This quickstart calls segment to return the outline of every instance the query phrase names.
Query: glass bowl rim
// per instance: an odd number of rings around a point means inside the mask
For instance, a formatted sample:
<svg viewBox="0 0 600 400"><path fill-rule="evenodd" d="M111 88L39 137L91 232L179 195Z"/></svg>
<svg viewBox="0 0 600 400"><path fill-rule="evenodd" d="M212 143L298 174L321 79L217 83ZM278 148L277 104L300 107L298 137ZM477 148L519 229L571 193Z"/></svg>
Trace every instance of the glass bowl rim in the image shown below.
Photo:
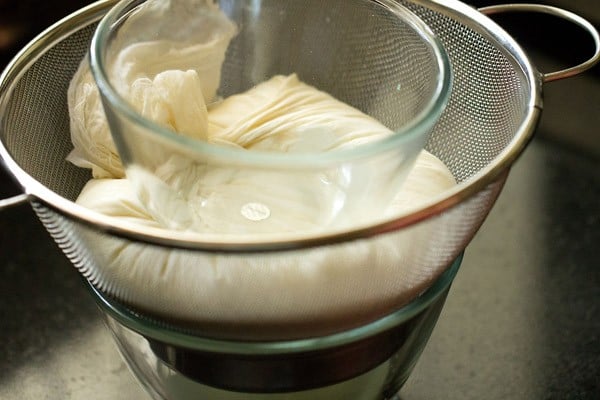
<svg viewBox="0 0 600 400"><path fill-rule="evenodd" d="M306 152L298 153L285 153L239 149L210 143L180 135L142 116L120 95L110 82L106 68L105 51L108 47L112 29L122 16L147 0L130 0L120 2L109 10L100 21L92 37L90 49L90 65L92 74L102 96L108 104L134 125L143 127L146 132L161 140L166 140L189 152L206 155L233 162L266 167L310 167L334 164L371 156L395 149L400 145L428 134L442 114L450 98L452 82L452 72L449 57L441 42L429 27L419 17L402 5L391 0L371 0L375 3L388 10L410 26L428 45L433 52L438 71L438 77L433 95L419 114L408 123L395 131L386 138L351 148L317 153Z"/></svg>
<svg viewBox="0 0 600 400"><path fill-rule="evenodd" d="M84 278L86 285L102 312L109 316L120 324L144 336L172 345L194 350L232 354L260 355L275 354L286 354L320 350L337 347L371 337L388 330L413 317L424 310L442 295L444 291L450 287L462 263L464 252L462 252L433 282L423 293L392 313L361 326L336 333L323 336L301 339L259 341L249 341L222 339L203 337L169 326L168 324L140 314L104 294Z"/></svg>

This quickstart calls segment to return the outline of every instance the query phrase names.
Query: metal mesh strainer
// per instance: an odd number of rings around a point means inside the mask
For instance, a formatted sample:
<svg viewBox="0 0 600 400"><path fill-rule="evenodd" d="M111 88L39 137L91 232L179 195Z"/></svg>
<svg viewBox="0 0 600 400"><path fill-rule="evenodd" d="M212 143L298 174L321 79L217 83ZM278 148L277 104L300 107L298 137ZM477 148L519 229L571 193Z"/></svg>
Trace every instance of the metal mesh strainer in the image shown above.
<svg viewBox="0 0 600 400"><path fill-rule="evenodd" d="M431 205L406 216L355 231L288 242L227 245L193 241L183 233L168 234L120 223L78 206L73 201L89 177L88 173L64 161L71 148L66 100L67 86L78 64L86 53L96 22L115 1L100 1L51 28L21 53L3 74L0 84L1 99L0 154L7 167L23 187L25 195L3 205L27 198L51 235L74 264L95 287L140 312L210 336L260 339L320 335L353 327L387 314L421 293L462 252L486 217L501 189L510 165L524 148L532 133L541 110L540 91L543 76L536 71L512 39L481 14L460 2L420 1L402 2L424 20L441 39L451 59L454 75L454 86L449 105L436 126L426 147L446 164L459 182L458 186ZM250 259L255 268L275 268L287 257L299 257L310 261L330 257L349 266L347 273L323 278L323 274L302 272L294 293L279 293L276 301L249 299L246 292L259 293L267 282L251 279L255 271L246 268ZM146 260L179 259L182 270L199 279L186 279L181 288L182 293L204 293L204 308L200 311L195 303L176 302L157 286L147 285L137 291L129 289L141 277L140 268L161 275L161 262L150 263L131 269L123 268L115 261L123 250L137 253ZM226 281L234 276L249 287L230 291L226 299L212 296L211 288L202 287L202 277L215 257L230 261L230 275L221 277ZM374 243L382 250L374 254L369 251ZM352 247L353 260L344 258ZM172 309L177 309L177 318L172 318ZM299 298L306 299L301 305L294 301Z"/></svg>

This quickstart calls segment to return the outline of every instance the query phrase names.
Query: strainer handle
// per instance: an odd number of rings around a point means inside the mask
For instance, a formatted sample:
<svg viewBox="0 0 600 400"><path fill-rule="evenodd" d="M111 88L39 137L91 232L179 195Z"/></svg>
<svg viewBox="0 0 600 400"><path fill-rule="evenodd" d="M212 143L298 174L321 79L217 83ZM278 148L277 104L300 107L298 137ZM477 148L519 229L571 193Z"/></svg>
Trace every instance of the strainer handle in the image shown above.
<svg viewBox="0 0 600 400"><path fill-rule="evenodd" d="M542 73L542 79L544 83L566 78L577 75L589 69L597 63L600 59L600 35L594 26L585 19L578 15L560 8L546 5L536 4L506 4L504 5L497 5L479 8L480 12L487 15L509 12L535 12L548 14L562 18L579 26L588 32L593 37L595 48L595 52L587 61L575 66L554 72L546 73Z"/></svg>
<svg viewBox="0 0 600 400"><path fill-rule="evenodd" d="M6 199L0 199L0 211L7 209L10 207L22 204L27 202L30 200L30 196L27 194L21 194L10 197Z"/></svg>

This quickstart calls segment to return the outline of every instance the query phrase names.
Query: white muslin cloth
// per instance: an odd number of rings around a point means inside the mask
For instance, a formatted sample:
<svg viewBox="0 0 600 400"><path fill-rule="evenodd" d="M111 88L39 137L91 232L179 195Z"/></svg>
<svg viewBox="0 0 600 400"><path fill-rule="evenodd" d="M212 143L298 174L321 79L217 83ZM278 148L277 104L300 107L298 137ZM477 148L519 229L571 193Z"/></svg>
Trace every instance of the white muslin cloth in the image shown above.
<svg viewBox="0 0 600 400"><path fill-rule="evenodd" d="M347 325L390 311L424 290L438 270L411 271L411 257L429 245L431 226L426 225L403 235L388 235L334 246L270 254L228 255L171 249L104 236L89 237L89 246L95 246L96 264L102 271L102 288L126 303L158 316L185 321L215 333L235 336L236 327L244 327L252 337L285 337L326 332ZM191 44L178 39L133 43L111 58L110 68L117 91L143 116L179 134L207 142L253 150L287 152L327 151L357 146L386 137L393 132L374 119L302 81L295 75L275 76L245 92L220 100L217 96L221 69L227 47L237 31L235 25L209 1L202 17L207 30ZM112 140L89 64L83 60L67 92L74 149L67 160L92 171L92 178L83 189L76 203L111 217L152 228L193 230L202 241L203 235L221 232L234 241L249 235L278 230L292 238L295 231L319 232L328 228L325 219L321 227L306 219L318 202L331 200L327 195L315 202L290 202L281 181L250 178L254 171L246 171L223 181L221 172L173 156L154 176L125 169ZM428 205L456 183L451 173L441 161L423 149L403 185L385 209L377 210L378 218L397 216ZM259 206L250 203L247 215L232 214L230 209L240 209L239 191L269 201L278 218L264 218L264 224L255 223L264 216ZM178 7L185 19L186 6L157 1L148 12L160 20L161 7ZM195 205L217 194L222 205L205 213ZM184 194L175 198L167 187L176 180ZM144 29L133 20L129 33Z"/></svg>
<svg viewBox="0 0 600 400"><path fill-rule="evenodd" d="M82 236L95 250L95 263L102 271L103 289L133 307L159 317L185 323L210 335L247 339L289 339L330 333L356 326L389 313L421 293L441 271L441 265L428 264L423 268L423 255L435 248L436 224L419 224L414 227L374 238L310 249L262 254L220 254L174 249L128 241L104 235ZM79 204L107 215L142 226L164 229L149 213L139 200L127 179L93 179L88 182L77 200ZM429 153L423 151L392 204L385 212L389 217L431 204L456 183L442 162Z"/></svg>

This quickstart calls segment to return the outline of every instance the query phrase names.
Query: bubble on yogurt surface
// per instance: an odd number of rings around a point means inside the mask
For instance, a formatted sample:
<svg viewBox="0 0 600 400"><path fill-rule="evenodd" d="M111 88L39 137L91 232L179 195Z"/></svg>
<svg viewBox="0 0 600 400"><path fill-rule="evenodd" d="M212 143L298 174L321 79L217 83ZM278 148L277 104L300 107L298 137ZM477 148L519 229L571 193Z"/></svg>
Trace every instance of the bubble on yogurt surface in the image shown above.
<svg viewBox="0 0 600 400"><path fill-rule="evenodd" d="M243 216L249 220L254 221L261 221L269 218L271 213L269 207L262 203L250 202L245 204L241 207L240 212Z"/></svg>

